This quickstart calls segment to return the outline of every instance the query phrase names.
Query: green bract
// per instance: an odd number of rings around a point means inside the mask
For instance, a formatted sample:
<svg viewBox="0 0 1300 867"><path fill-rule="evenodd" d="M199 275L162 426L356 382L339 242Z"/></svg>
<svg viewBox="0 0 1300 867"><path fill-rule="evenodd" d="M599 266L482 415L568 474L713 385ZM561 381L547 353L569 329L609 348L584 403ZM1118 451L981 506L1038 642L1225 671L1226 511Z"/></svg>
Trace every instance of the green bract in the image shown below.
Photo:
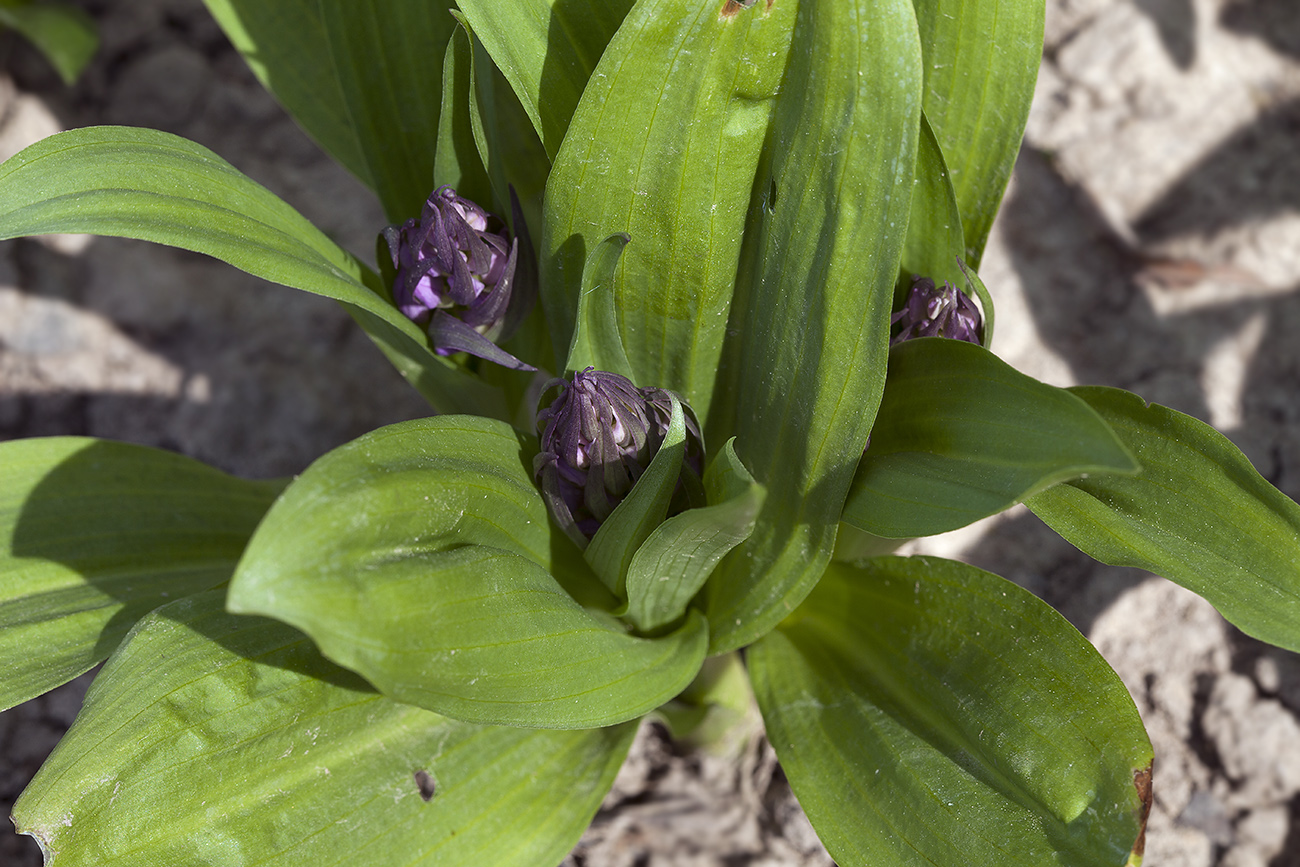
<svg viewBox="0 0 1300 867"><path fill-rule="evenodd" d="M975 271L1023 132L1042 42L1043 4L1002 0L483 0L208 0L209 8L261 80L326 150L372 188L395 225L418 216L432 189L449 184L488 213L513 215L519 274L539 281L541 302L502 346L537 375L447 352L396 308L389 283L265 189L205 148L156 130L77 129L40 142L0 166L0 237L82 231L144 239L206 253L262 278L340 301L438 414L374 431L322 457L292 482L247 482L154 449L68 438L0 443L0 701L20 703L107 660L74 727L18 802L14 819L58 864L555 865L575 843L611 784L640 717L659 710L676 725L700 717L712 694L734 714L744 669L795 792L840 865L1116 865L1140 859L1152 751L1129 695L1093 648L1047 605L999 577L947 560L857 557L964 525L1024 501L1065 537L1104 561L1152 568L1206 596L1247 633L1300 650L1300 510L1206 426L1117 390L1053 388L1014 371L990 352L994 302ZM915 277L953 284L980 301L985 346L933 337L890 344L892 316ZM663 408L652 422L593 400L537 441L538 399L555 376L571 385L590 370ZM705 658L749 646L745 665Z"/></svg>

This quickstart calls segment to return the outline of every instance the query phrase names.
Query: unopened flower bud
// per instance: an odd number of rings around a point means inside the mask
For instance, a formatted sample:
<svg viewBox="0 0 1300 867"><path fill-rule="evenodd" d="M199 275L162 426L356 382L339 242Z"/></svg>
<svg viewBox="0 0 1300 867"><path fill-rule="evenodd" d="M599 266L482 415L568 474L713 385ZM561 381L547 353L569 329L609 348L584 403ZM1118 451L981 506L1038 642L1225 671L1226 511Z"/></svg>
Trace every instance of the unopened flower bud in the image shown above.
<svg viewBox="0 0 1300 867"><path fill-rule="evenodd" d="M571 382L559 378L547 384L547 389L559 385L560 393L551 405L537 414L541 450L533 464L549 509L558 525L583 548L632 488L658 451L672 422L672 398L667 390L656 388L641 389L621 375L588 368L575 374ZM682 472L700 478L704 448L698 425L681 398L687 431L686 452Z"/></svg>
<svg viewBox="0 0 1300 867"><path fill-rule="evenodd" d="M535 369L497 347L494 341L508 337L532 306L536 287L520 284L520 239L511 240L502 221L445 185L429 196L420 218L383 230L396 272L392 299L403 314L427 330L438 355L467 352L509 367L527 370ZM515 219L520 232L525 231L518 211Z"/></svg>
<svg viewBox="0 0 1300 867"><path fill-rule="evenodd" d="M903 309L892 315L891 324L902 324L902 328L890 341L891 345L913 338L935 336L967 341L977 344L981 343L982 323L981 314L973 302L960 290L945 281L940 288L930 278L916 277L914 281Z"/></svg>

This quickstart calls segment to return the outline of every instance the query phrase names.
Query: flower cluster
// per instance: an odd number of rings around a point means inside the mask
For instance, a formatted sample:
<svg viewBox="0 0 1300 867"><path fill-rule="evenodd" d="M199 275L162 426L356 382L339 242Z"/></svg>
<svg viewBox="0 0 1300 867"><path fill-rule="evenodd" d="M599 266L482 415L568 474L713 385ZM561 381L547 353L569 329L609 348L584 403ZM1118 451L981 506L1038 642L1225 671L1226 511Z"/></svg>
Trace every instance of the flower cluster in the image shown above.
<svg viewBox="0 0 1300 867"><path fill-rule="evenodd" d="M982 320L979 308L961 291L945 281L940 288L929 278L915 277L904 308L893 315L890 323L903 325L901 329L890 341L891 345L914 338L935 336L980 343L982 334Z"/></svg>
<svg viewBox="0 0 1300 867"><path fill-rule="evenodd" d="M420 218L383 230L396 273L393 285L393 301L404 315L427 329L436 352L445 355L463 351L517 369L535 369L496 346L495 341L508 337L531 309L537 291L531 280L517 279L526 270L520 266L520 238L510 239L502 221L445 185L430 194ZM516 214L517 230L525 232L522 219Z"/></svg>
<svg viewBox="0 0 1300 867"><path fill-rule="evenodd" d="M583 548L605 520L622 501L658 451L672 420L672 396L666 389L638 387L621 375L589 368L574 375L572 381L554 379L545 388L560 387L558 398L536 416L542 445L534 467L550 512L560 527ZM686 420L688 442L682 472L700 478L704 449L698 424L680 397Z"/></svg>

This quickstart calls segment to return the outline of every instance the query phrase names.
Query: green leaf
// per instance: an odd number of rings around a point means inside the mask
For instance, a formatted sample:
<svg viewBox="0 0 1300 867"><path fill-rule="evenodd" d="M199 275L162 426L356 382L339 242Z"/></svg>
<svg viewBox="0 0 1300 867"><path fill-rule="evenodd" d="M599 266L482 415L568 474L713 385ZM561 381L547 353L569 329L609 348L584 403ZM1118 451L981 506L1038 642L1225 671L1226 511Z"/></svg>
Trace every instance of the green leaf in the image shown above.
<svg viewBox="0 0 1300 867"><path fill-rule="evenodd" d="M163 607L144 620L95 681L78 720L15 806L15 825L40 840L48 857L60 866L219 865L410 867L414 865L483 864L523 867L556 863L573 847L599 805L630 745L636 726L572 732L478 727L379 697L361 679L322 660L304 636L274 621L224 614L220 594L208 594Z"/></svg>
<svg viewBox="0 0 1300 867"><path fill-rule="evenodd" d="M614 234L602 240L591 253L583 269L580 294L577 300L577 319L564 368L569 374L591 367L623 376L636 382L634 373L628 360L618 326L613 275L619 259L630 238L625 234Z"/></svg>
<svg viewBox="0 0 1300 867"><path fill-rule="evenodd" d="M21 34L42 53L55 69L65 84L70 86L76 81L97 50L99 42L94 19L83 10L68 4L53 2L33 2L29 0L1 0L0 5L0 26L11 28Z"/></svg>
<svg viewBox="0 0 1300 867"><path fill-rule="evenodd" d="M963 221L968 265L978 267L987 237L1005 190L1023 136L1042 53L1045 3L1037 0L914 0L925 61L924 110L945 156Z"/></svg>
<svg viewBox="0 0 1300 867"><path fill-rule="evenodd" d="M343 100L369 173L389 220L395 223L419 215L434 183L434 166L442 93L443 53L457 25L444 0L319 0L321 17Z"/></svg>
<svg viewBox="0 0 1300 867"><path fill-rule="evenodd" d="M303 128L324 150L374 190L377 186L359 140L342 88L318 0L277 0L271 4L262 0L203 0L208 9L264 87L272 93Z"/></svg>
<svg viewBox="0 0 1300 867"><path fill-rule="evenodd" d="M671 394L672 413L669 427L658 450L643 474L638 478L628 494L603 522L584 552L585 559L609 590L620 599L625 599L627 571L638 549L664 520L680 476L686 449L685 415L679 401Z"/></svg>
<svg viewBox="0 0 1300 867"><path fill-rule="evenodd" d="M916 168L907 238L902 259L902 268L906 275L927 277L941 285L945 280L961 287L965 279L957 261L966 254L961 217L944 157L931 127L922 113Z"/></svg>
<svg viewBox="0 0 1300 867"><path fill-rule="evenodd" d="M576 547L552 526L529 469L536 445L503 423L475 417L444 416L384 427L319 459L288 488L254 535L231 583L230 610L274 616L309 633L328 658L360 673L391 697L464 720L548 728L582 728L619 723L649 711L684 688L698 669L707 646L707 631L699 615L671 635L650 641L625 634L607 613L614 601L589 571ZM585 610L574 598L599 607Z"/></svg>
<svg viewBox="0 0 1300 867"><path fill-rule="evenodd" d="M160 131L120 127L93 127L60 133L32 145L0 166L0 238L53 233L89 233L146 240L207 254L263 279L335 299L356 318L408 378L442 411L491 401L492 394L484 385L429 350L427 335L392 305L376 276L284 202L202 146Z"/></svg>
<svg viewBox="0 0 1300 867"><path fill-rule="evenodd" d="M735 494L713 505L688 510L669 519L654 530L632 559L627 574L628 619L643 631L657 629L679 618L723 557L752 534L766 491L741 467L729 441L706 473L705 489L739 489ZM735 478L724 481L709 478L722 473L732 474Z"/></svg>
<svg viewBox="0 0 1300 867"><path fill-rule="evenodd" d="M967 294L973 293L978 299L983 314L982 333L982 345L986 348L991 348L995 321L995 312L993 300L989 291L985 286L977 273L963 262L960 266L968 284Z"/></svg>
<svg viewBox="0 0 1300 867"><path fill-rule="evenodd" d="M797 612L748 651L751 675L768 734L799 801L836 861L856 865L1078 865L1121 865L1141 833L1144 797L1148 800L1152 749L1127 689L1086 639L1055 611L1013 583L966 565L938 559L890 557L867 561L861 569L835 563Z"/></svg>
<svg viewBox="0 0 1300 867"><path fill-rule="evenodd" d="M737 452L768 492L753 536L724 560L705 589L714 654L743 646L769 630L811 590L829 561L843 501L866 442L884 386L890 308L908 223L920 115L921 57L910 0L844 0L820 4L797 18L786 72L755 189L761 199L751 213L729 326L738 335L724 359L717 392L735 403L710 414L708 438L737 434Z"/></svg>
<svg viewBox="0 0 1300 867"><path fill-rule="evenodd" d="M137 619L163 603L218 586L228 580L245 544L283 483L242 481L181 455L136 445L69 437L20 440L0 444L0 669L0 710L11 707L72 679L108 657Z"/></svg>
<svg viewBox="0 0 1300 867"><path fill-rule="evenodd" d="M537 135L522 104L463 16L457 15L472 40L470 114L480 158L488 173L499 213L509 212L509 188L513 187L520 200L533 237L540 237L542 221L542 201L551 166L550 158Z"/></svg>
<svg viewBox="0 0 1300 867"><path fill-rule="evenodd" d="M550 158L558 152L579 99L603 51L634 2L630 0L457 0L466 19L518 96Z"/></svg>
<svg viewBox="0 0 1300 867"><path fill-rule="evenodd" d="M947 532L999 512L1052 485L1088 473L1134 473L1139 465L1097 412L1073 394L1025 376L976 344L941 338L924 338L901 342L890 351L888 380L872 436L844 508L842 521L880 537L909 538Z"/></svg>
<svg viewBox="0 0 1300 867"><path fill-rule="evenodd" d="M1300 506L1264 480L1232 442L1205 423L1116 388L1083 387L1070 390L1099 412L1143 465L1137 476L1097 475L1051 488L1026 501L1030 508L1059 534L1091 556L1110 565L1132 566L1155 572L1203 596L1231 622L1255 638L1300 652Z"/></svg>
<svg viewBox="0 0 1300 867"><path fill-rule="evenodd" d="M470 36L463 27L458 27L452 36L444 56L442 79L443 89L437 141L434 157L433 178L435 186L450 185L461 195L487 208L493 208L493 190L480 156L476 140L473 98L473 49Z"/></svg>
<svg viewBox="0 0 1300 867"><path fill-rule="evenodd" d="M595 243L616 232L632 238L613 281L620 329L637 385L666 387L679 393L702 419L709 414L757 164L781 81L796 4L759 4L732 14L718 14L723 4L673 0L644 0L635 7L607 49L581 101L548 183L542 250L542 296L556 346L567 345L579 299L579 276Z"/></svg>

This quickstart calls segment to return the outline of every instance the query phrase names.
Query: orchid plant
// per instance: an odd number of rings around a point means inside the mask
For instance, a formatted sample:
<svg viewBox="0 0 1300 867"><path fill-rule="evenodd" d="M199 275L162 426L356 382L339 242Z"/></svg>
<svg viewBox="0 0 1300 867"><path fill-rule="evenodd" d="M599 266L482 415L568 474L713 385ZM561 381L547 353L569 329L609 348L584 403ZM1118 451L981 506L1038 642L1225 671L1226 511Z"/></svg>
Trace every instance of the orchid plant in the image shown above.
<svg viewBox="0 0 1300 867"><path fill-rule="evenodd" d="M1088 642L1055 611L1013 583L956 561L890 555L905 540L952 530L1021 502L1098 560L1153 570L1202 594L1248 634L1300 650L1300 511L1209 426L1114 388L1051 388L992 355L994 304L977 271L1022 135L1042 47L1043 3L1023 0L207 0L208 7L261 80L320 144L375 191L393 225L378 233L374 270L208 149L158 130L82 128L44 139L0 166L0 237L79 231L151 240L205 253L271 281L337 299L436 411L428 418L384 427L323 456L295 480L245 481L163 450L75 437L0 444L0 708L35 697L106 660L73 727L15 806L14 821L56 864L557 864L574 845L610 787L641 718L655 713L683 733L746 682L797 798L840 865L1119 865L1140 862L1153 752L1128 691Z"/></svg>

